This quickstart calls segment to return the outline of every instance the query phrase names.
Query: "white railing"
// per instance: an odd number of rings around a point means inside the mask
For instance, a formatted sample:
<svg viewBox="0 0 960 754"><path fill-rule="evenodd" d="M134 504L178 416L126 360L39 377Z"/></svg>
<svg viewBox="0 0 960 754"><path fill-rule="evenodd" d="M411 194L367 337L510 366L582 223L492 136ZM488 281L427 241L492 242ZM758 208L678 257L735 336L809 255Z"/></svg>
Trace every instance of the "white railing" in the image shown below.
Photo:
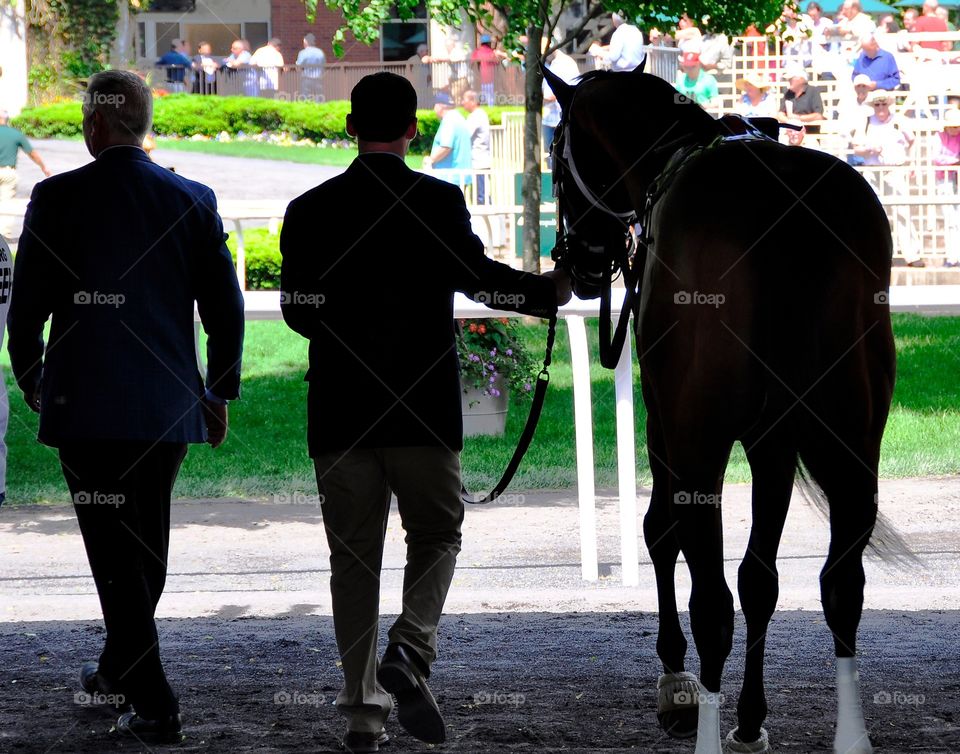
<svg viewBox="0 0 960 754"><path fill-rule="evenodd" d="M570 345L573 378L575 435L581 548L581 573L584 580L593 581L599 578L596 518L596 494L594 474L592 401L589 354L585 318L599 316L599 301L575 299L559 310L559 319L565 323ZM625 587L639 585L639 556L638 505L636 483L636 438L634 430L633 370L634 352L629 331L615 373L616 423L622 576ZM935 286L892 286L889 295L891 310L901 312L960 315L960 285ZM244 292L247 319L268 320L282 319L279 291ZM455 318L518 317L516 313L490 309L457 293L454 302ZM621 309L623 290L614 290L612 308L616 313ZM365 306L358 298L357 307Z"/></svg>

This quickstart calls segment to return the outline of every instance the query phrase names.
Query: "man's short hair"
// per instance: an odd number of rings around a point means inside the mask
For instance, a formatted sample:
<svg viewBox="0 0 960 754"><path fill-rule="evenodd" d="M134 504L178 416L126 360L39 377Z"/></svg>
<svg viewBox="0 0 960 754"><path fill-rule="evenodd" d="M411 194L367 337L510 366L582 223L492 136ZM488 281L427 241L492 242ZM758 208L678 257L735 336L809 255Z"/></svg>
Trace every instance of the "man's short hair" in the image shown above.
<svg viewBox="0 0 960 754"><path fill-rule="evenodd" d="M417 95L412 85L406 78L390 72L380 72L363 77L351 91L351 120L359 138L365 141L391 142L403 136L412 121L416 120Z"/></svg>
<svg viewBox="0 0 960 754"><path fill-rule="evenodd" d="M153 103L150 89L142 79L132 72L111 70L97 73L90 78L84 97L82 109L85 118L95 111L100 113L110 132L116 135L132 135L140 142L149 130L152 122Z"/></svg>
<svg viewBox="0 0 960 754"><path fill-rule="evenodd" d="M309 46L315 46L316 38L314 34L309 32L304 35L303 40Z"/></svg>

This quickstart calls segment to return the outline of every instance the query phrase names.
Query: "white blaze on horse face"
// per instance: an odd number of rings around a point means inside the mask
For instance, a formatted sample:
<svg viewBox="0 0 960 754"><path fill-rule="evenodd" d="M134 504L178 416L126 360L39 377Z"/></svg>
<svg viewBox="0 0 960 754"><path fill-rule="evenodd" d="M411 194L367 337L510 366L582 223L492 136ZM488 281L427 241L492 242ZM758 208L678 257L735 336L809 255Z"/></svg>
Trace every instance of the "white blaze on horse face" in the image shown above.
<svg viewBox="0 0 960 754"><path fill-rule="evenodd" d="M835 754L871 754L873 750L865 726L861 704L859 678L856 658L837 658L837 680L838 712L834 748Z"/></svg>
<svg viewBox="0 0 960 754"><path fill-rule="evenodd" d="M722 694L718 692L710 692L700 683L699 688L698 722L697 741L694 754L722 754L722 748L720 732L719 708Z"/></svg>

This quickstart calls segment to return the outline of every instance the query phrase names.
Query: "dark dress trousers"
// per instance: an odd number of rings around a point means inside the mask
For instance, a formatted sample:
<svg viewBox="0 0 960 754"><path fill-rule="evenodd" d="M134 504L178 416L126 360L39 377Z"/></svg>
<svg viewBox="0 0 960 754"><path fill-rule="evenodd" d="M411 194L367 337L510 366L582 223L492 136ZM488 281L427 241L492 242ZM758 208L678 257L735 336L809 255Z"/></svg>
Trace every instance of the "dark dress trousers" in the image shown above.
<svg viewBox="0 0 960 754"><path fill-rule="evenodd" d="M462 192L454 185L411 170L400 157L387 153L369 153L359 156L344 173L303 194L289 205L281 232L283 316L290 327L309 339L308 441L311 458L328 451L355 448L434 446L462 450L461 395L453 313L453 294L458 290L479 301L505 302L497 306L546 318L556 311L556 288L550 280L519 271L485 257L482 242L472 231Z"/></svg>
<svg viewBox="0 0 960 754"><path fill-rule="evenodd" d="M58 448L103 610L107 634L99 672L147 719L173 714L178 707L160 663L154 614L166 576L171 491L187 444L207 439L201 401L205 388L221 399L238 398L244 321L243 302L212 191L152 163L141 149L130 146L109 147L92 163L41 182L33 191L14 268L15 291L8 318L8 347L17 384L28 395L41 388L39 441ZM198 370L194 338L194 301L208 336L206 386ZM43 326L52 317L49 339L44 349Z"/></svg>

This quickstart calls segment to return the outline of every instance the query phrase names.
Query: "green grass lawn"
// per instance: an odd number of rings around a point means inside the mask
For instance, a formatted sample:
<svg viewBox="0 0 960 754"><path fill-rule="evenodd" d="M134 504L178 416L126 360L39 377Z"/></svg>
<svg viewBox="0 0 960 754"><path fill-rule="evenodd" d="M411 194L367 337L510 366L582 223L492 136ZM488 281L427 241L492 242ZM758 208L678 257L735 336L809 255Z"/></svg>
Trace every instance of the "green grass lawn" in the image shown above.
<svg viewBox="0 0 960 754"><path fill-rule="evenodd" d="M157 150L171 150L237 157L254 158L347 167L357 155L356 148L346 148L298 146L284 146L276 144L249 141L235 142L195 141L157 138ZM408 155L406 159L408 165L413 168L421 168L423 159L423 155Z"/></svg>
<svg viewBox="0 0 960 754"><path fill-rule="evenodd" d="M231 405L231 436L217 452L206 446L192 446L177 484L176 494L183 497L268 496L276 492L312 491L314 483L305 445L305 385L306 342L279 322L249 322L244 361L243 399ZM914 315L894 315L899 360L897 388L884 442L881 475L888 478L958 473L960 465L960 318L926 318ZM572 487L576 481L573 417L572 378L565 327L561 324L547 401L537 436L513 485L515 489ZM8 502L66 501L66 494L55 451L35 442L37 423L10 379L7 352L2 355L11 396L11 415L9 432ZM613 375L595 360L591 368L597 485L609 487L616 485L615 409ZM494 482L511 454L526 416L527 403L511 407L505 438L468 439L463 455L464 478L471 489L486 488ZM635 371L635 409L637 436L637 475L642 484L650 483L643 428L646 415L639 394L639 377ZM730 482L749 481L749 471L741 447L736 446L726 476ZM523 336L538 358L543 346L543 326L525 327ZM592 353L596 359L596 322L589 326Z"/></svg>

